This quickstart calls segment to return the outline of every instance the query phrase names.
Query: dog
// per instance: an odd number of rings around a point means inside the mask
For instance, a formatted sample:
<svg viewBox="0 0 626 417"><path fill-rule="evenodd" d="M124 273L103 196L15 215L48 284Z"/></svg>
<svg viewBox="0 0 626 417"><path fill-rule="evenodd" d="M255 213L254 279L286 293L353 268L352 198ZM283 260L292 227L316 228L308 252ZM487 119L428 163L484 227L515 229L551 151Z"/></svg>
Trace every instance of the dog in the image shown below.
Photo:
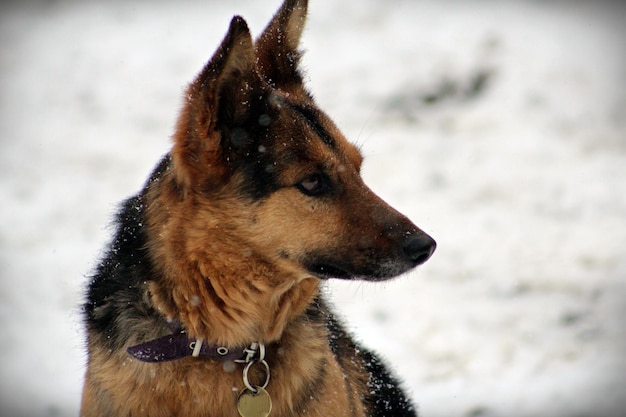
<svg viewBox="0 0 626 417"><path fill-rule="evenodd" d="M433 239L373 193L359 176L363 157L315 102L303 84L299 45L307 10L307 0L286 0L255 42L244 19L235 15L220 46L186 91L173 138L173 146L156 167L141 191L121 204L111 243L91 275L83 308L88 352L80 415L84 417L159 417L280 416L340 417L417 416L416 408L380 358L353 340L324 299L320 288L327 279L382 281L403 274L430 258L437 245Z"/></svg>

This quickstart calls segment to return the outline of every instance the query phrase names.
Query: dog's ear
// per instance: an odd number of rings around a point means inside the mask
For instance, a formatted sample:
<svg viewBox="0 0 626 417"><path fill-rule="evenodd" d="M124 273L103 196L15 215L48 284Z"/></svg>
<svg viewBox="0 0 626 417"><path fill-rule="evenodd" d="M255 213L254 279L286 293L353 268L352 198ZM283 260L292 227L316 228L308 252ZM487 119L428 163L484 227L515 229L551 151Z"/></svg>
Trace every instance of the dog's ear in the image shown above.
<svg viewBox="0 0 626 417"><path fill-rule="evenodd" d="M275 88L290 92L298 91L302 86L302 76L298 66L301 54L298 48L305 23L307 11L307 0L285 0L282 5L269 24L255 42L259 71L269 85Z"/></svg>
<svg viewBox="0 0 626 417"><path fill-rule="evenodd" d="M246 129L247 125L259 126L259 115L264 113L267 86L256 69L256 56L251 36L246 23L241 17L237 16L232 19L228 32L217 51L186 91L184 104L177 123L172 152L177 180L185 187L209 189L219 184L226 178L236 162L237 155L243 155L251 142L251 132Z"/></svg>

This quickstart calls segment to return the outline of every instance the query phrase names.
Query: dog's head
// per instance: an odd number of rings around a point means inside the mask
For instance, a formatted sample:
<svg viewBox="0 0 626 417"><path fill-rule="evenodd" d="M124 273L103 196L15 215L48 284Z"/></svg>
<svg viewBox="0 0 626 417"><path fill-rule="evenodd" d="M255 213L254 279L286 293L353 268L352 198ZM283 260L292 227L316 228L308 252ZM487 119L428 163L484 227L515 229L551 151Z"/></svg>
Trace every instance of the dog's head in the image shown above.
<svg viewBox="0 0 626 417"><path fill-rule="evenodd" d="M239 17L233 18L228 32L216 53L188 88L174 138L170 173L176 185L176 200L187 207L185 224L179 227L187 230L176 239L194 239L197 243L183 247L204 247L207 251L218 242L239 247L243 259L262 259L270 263L284 265L304 277L382 280L399 275L426 261L436 248L434 240L374 194L364 183L360 175L362 158L356 147L349 143L328 116L320 109L304 87L299 65L298 46L306 14L306 0L287 0L264 31L254 43L245 21Z"/></svg>

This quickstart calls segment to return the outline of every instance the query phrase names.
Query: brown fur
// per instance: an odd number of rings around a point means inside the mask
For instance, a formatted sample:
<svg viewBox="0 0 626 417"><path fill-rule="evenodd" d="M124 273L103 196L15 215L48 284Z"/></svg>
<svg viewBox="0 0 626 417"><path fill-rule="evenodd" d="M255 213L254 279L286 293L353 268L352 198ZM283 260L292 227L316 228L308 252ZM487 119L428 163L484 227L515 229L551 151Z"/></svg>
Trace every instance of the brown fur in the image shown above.
<svg viewBox="0 0 626 417"><path fill-rule="evenodd" d="M96 416L237 416L236 401L239 391L243 388L241 371L224 372L222 363L191 359L165 363L157 365L141 363L129 358L125 352L118 352L112 359L109 352L99 349L91 352L90 368L84 390L81 416L89 417ZM267 389L271 396L273 404L272 416L308 415L313 417L342 416L363 416L363 407L354 400L365 388L366 374L358 369L349 369L344 380L344 371L326 344L326 329L318 326L312 327L302 319L292 324L284 334L279 345L268 349L268 360L271 371L271 381ZM316 386L315 400L305 397L304 393L312 395L309 389Z"/></svg>
<svg viewBox="0 0 626 417"><path fill-rule="evenodd" d="M120 214L120 232L90 287L90 301L86 304L89 356L81 409L81 417L122 416L237 416L236 400L243 387L240 365L233 370L216 361L192 357L158 364L140 362L125 353L128 346L169 334L167 323L178 319L191 337L224 346L243 346L255 341L267 343L271 380L267 389L273 401L272 416L378 416L371 393L373 376L367 355L345 334L319 296L320 274L310 265L320 260L336 261L350 278L378 280L395 276L424 261L435 250L432 242L422 260L407 260L400 253L407 236L427 236L368 189L359 177L362 156L320 109L302 85L297 49L306 13L306 0L287 0L257 41L253 42L244 20L236 17L219 49L187 90L175 132L173 149L128 209ZM308 196L298 187L316 172L323 172L334 189L321 197ZM260 384L265 375L252 375ZM137 239L134 247L126 241Z"/></svg>

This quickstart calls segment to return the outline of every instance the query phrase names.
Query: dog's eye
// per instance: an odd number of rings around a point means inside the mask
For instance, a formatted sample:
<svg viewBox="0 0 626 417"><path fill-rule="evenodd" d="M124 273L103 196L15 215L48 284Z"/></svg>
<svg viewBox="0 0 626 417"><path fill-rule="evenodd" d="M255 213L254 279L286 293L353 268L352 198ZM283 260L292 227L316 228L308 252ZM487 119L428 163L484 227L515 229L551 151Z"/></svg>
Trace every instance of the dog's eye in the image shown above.
<svg viewBox="0 0 626 417"><path fill-rule="evenodd" d="M299 181L296 185L299 190L306 195L311 196L319 196L326 193L330 191L330 187L328 178L321 174L311 174Z"/></svg>

